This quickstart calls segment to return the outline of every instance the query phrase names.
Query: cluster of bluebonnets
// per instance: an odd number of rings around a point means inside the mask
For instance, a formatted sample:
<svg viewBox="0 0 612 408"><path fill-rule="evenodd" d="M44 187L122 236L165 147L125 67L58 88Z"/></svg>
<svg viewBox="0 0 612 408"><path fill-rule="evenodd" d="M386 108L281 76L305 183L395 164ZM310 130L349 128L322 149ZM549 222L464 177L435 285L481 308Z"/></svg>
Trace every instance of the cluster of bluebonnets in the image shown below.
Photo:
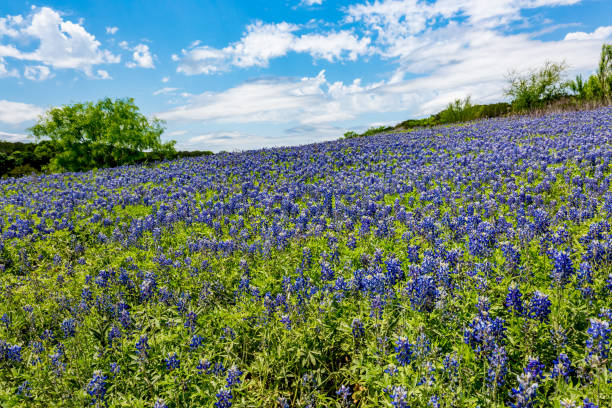
<svg viewBox="0 0 612 408"><path fill-rule="evenodd" d="M311 407L323 406L470 407L607 407L612 406L612 365L609 361L612 315L612 109L501 119L289 148L277 148L78 173L0 180L0 404L4 406L184 407L189 406L239 407L244 406Z"/></svg>

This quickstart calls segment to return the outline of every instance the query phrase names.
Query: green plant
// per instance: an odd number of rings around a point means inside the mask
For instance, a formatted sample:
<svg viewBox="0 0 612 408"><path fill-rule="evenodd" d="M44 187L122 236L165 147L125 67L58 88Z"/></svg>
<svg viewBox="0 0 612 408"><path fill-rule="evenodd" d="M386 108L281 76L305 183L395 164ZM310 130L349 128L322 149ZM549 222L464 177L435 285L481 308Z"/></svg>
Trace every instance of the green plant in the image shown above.
<svg viewBox="0 0 612 408"><path fill-rule="evenodd" d="M541 68L529 71L523 75L513 70L509 73L507 78L509 83L506 94L512 98L512 106L514 110L519 112L541 107L548 103L567 95L568 82L563 82L563 75L567 68L566 62L556 63L548 61Z"/></svg>
<svg viewBox="0 0 612 408"><path fill-rule="evenodd" d="M599 84L602 90L603 97L610 103L612 100L612 44L603 44L598 67L597 73L597 77L599 81Z"/></svg>
<svg viewBox="0 0 612 408"><path fill-rule="evenodd" d="M49 168L55 171L63 170L80 171L96 168L141 162L146 152L159 153L163 158L174 154L174 142L162 143L160 137L164 130L164 122L156 118L150 120L140 113L132 98L116 99L105 98L95 103L91 102L79 103L53 108L44 113L29 131L39 140L48 136L57 146L57 153L50 163Z"/></svg>

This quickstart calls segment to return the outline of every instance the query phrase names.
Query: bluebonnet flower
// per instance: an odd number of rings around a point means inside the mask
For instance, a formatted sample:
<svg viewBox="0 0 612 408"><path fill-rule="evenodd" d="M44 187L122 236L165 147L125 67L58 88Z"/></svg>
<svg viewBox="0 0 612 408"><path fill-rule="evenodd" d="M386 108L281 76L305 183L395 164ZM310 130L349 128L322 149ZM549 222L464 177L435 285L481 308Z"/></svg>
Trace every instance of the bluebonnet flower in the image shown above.
<svg viewBox="0 0 612 408"><path fill-rule="evenodd" d="M8 314L4 313L0 319L1 322L5 324L7 331L10 327L11 323L11 321L9 317Z"/></svg>
<svg viewBox="0 0 612 408"><path fill-rule="evenodd" d="M120 339L122 336L121 332L119 328L115 326L112 326L108 334L108 339L109 347L113 347L112 346L115 340Z"/></svg>
<svg viewBox="0 0 612 408"><path fill-rule="evenodd" d="M567 382L570 374L572 373L573 369L571 365L571 361L568 356L564 353L560 353L558 357L553 362L551 374L551 378L561 377Z"/></svg>
<svg viewBox="0 0 612 408"><path fill-rule="evenodd" d="M23 396L29 398L31 397L30 391L31 391L30 383L26 380L21 383L18 387L17 394L19 396Z"/></svg>
<svg viewBox="0 0 612 408"><path fill-rule="evenodd" d="M121 369L120 365L115 362L114 362L110 364L110 371L113 375L113 377L117 375L121 370Z"/></svg>
<svg viewBox="0 0 612 408"><path fill-rule="evenodd" d="M589 398L585 398L583 401L583 405L582 408L598 408L599 406L594 403L589 401Z"/></svg>
<svg viewBox="0 0 612 408"><path fill-rule="evenodd" d="M203 360L200 360L198 365L197 366L198 374L203 374L203 372L207 372L208 373L211 366L211 364L209 360L207 359Z"/></svg>
<svg viewBox="0 0 612 408"><path fill-rule="evenodd" d="M554 266L551 272L551 278L553 282L561 287L564 287L575 272L572 261L567 252L563 251L554 251L552 255L554 262Z"/></svg>
<svg viewBox="0 0 612 408"><path fill-rule="evenodd" d="M406 292L409 297L412 308L415 310L423 312L430 312L434 309L436 301L438 298L439 294L434 278L427 275L422 275L415 278L408 282L406 288Z"/></svg>
<svg viewBox="0 0 612 408"><path fill-rule="evenodd" d="M65 368L65 364L62 360L65 354L64 352L64 348L63 344L59 343L56 347L55 351L56 352L50 355L52 365L54 366L54 370L56 374L56 375L60 375L64 370Z"/></svg>
<svg viewBox="0 0 612 408"><path fill-rule="evenodd" d="M459 370L460 362L459 358L456 353L452 354L448 354L444 356L443 362L443 366L446 373L451 381L456 382Z"/></svg>
<svg viewBox="0 0 612 408"><path fill-rule="evenodd" d="M526 367L524 369L524 373L531 373L534 379L537 381L543 378L543 372L545 368L544 364L541 363L538 358L529 357Z"/></svg>
<svg viewBox="0 0 612 408"><path fill-rule="evenodd" d="M506 375L508 371L508 359L505 347L495 343L491 352L487 356L488 363L487 376L487 380L491 383L501 387L504 383Z"/></svg>
<svg viewBox="0 0 612 408"><path fill-rule="evenodd" d="M193 335L191 339L190 346L191 351L193 351L195 350L203 344L204 339L205 338L199 335Z"/></svg>
<svg viewBox="0 0 612 408"><path fill-rule="evenodd" d="M96 404L96 406L100 406L100 404L105 403L105 395L107 391L106 386L106 381L107 377L102 374L101 371L95 371L92 378L87 386L87 390L88 394L92 397L92 404Z"/></svg>
<svg viewBox="0 0 612 408"><path fill-rule="evenodd" d="M226 386L228 388L232 388L236 386L241 383L240 376L242 375L242 371L239 370L237 366L233 365L232 367L228 369L227 373Z"/></svg>
<svg viewBox="0 0 612 408"><path fill-rule="evenodd" d="M531 373L527 372L517 376L518 382L519 383L518 388L512 388L510 396L514 398L514 402L509 404L513 408L532 408L537 394L538 383Z"/></svg>
<svg viewBox="0 0 612 408"><path fill-rule="evenodd" d="M286 330L291 330L291 320L289 315L287 314L285 314L281 316L280 320L284 325Z"/></svg>
<svg viewBox="0 0 612 408"><path fill-rule="evenodd" d="M412 362L414 350L414 345L410 343L406 337L399 337L396 343L395 350L396 354L396 358L399 364L402 366L410 365L411 361Z"/></svg>
<svg viewBox="0 0 612 408"><path fill-rule="evenodd" d="M0 361L17 362L21 362L22 360L21 351L22 353L22 347L18 345L12 345L4 340L0 340Z"/></svg>
<svg viewBox="0 0 612 408"><path fill-rule="evenodd" d="M431 350L431 343L424 333L421 333L417 338L414 347L414 353L415 357L419 358L423 358L427 356Z"/></svg>
<svg viewBox="0 0 612 408"><path fill-rule="evenodd" d="M168 408L168 407L162 399L157 399L155 403L153 408Z"/></svg>
<svg viewBox="0 0 612 408"><path fill-rule="evenodd" d="M520 316L524 313L523 312L522 293L517 285L513 284L508 289L508 295L507 293L505 304L507 308L513 311L515 315Z"/></svg>
<svg viewBox="0 0 612 408"><path fill-rule="evenodd" d="M120 311L119 320L120 323L124 329L128 329L131 325L131 319L129 311L127 309L123 309Z"/></svg>
<svg viewBox="0 0 612 408"><path fill-rule="evenodd" d="M391 376L397 375L396 374L398 373L398 369L397 368L394 364L389 364L383 371Z"/></svg>
<svg viewBox="0 0 612 408"><path fill-rule="evenodd" d="M351 392L350 387L346 386L347 385L342 384L338 390L337 389L336 394L342 397L342 406L346 406L350 404L349 396L350 398Z"/></svg>
<svg viewBox="0 0 612 408"><path fill-rule="evenodd" d="M409 408L408 401L407 403L408 394L406 390L403 386L395 386L390 389L385 389L391 399L391 403L393 407L398 408Z"/></svg>
<svg viewBox="0 0 612 408"><path fill-rule="evenodd" d="M143 281L140 286L140 294L142 301L150 299L154 292L157 286L156 278L155 274L151 272L147 272Z"/></svg>
<svg viewBox="0 0 612 408"><path fill-rule="evenodd" d="M146 335L142 335L136 343L135 346L136 349L140 358L146 358L148 355L148 351L150 347L148 343L148 336Z"/></svg>
<svg viewBox="0 0 612 408"><path fill-rule="evenodd" d="M167 370L172 371L179 368L180 366L180 360L177 355L177 353L171 353L173 354L168 353L168 357L165 360Z"/></svg>
<svg viewBox="0 0 612 408"><path fill-rule="evenodd" d="M351 324L352 332L354 338L357 339L364 337L365 333L365 331L363 323L358 318L354 318Z"/></svg>
<svg viewBox="0 0 612 408"><path fill-rule="evenodd" d="M607 359L610 349L610 340L609 336L611 331L610 326L608 321L595 318L590 318L590 326L587 332L589 336L586 343L586 347L588 351L588 359L595 355L602 359Z"/></svg>
<svg viewBox="0 0 612 408"><path fill-rule="evenodd" d="M232 404L231 400L233 397L233 395L230 389L224 388L223 388L216 394L217 400L214 405L217 408L230 408Z"/></svg>
<svg viewBox="0 0 612 408"><path fill-rule="evenodd" d="M538 320L542 323L547 322L550 312L551 302L548 298L548 296L539 291L534 291L529 305L529 309L528 316L534 320Z"/></svg>
<svg viewBox="0 0 612 408"><path fill-rule="evenodd" d="M63 321L61 325L61 329L63 330L64 336L66 338L72 337L75 335L76 327L76 323L75 319L71 318L68 318Z"/></svg>
<svg viewBox="0 0 612 408"><path fill-rule="evenodd" d="M429 405L433 408L440 408L440 405L438 397L435 395L430 396Z"/></svg>

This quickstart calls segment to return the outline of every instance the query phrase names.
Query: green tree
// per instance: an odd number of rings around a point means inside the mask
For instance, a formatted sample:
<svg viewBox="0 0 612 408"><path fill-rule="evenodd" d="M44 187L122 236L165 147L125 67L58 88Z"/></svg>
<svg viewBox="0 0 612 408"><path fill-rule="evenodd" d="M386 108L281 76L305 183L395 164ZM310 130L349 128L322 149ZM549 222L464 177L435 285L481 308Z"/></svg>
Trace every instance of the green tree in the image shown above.
<svg viewBox="0 0 612 408"><path fill-rule="evenodd" d="M524 111L544 106L548 103L567 95L567 90L569 83L563 81L563 75L567 68L566 62L556 63L547 61L544 66L536 70L532 70L525 74L520 74L515 71L509 73L508 78L509 86L505 93L512 98L512 106L515 111Z"/></svg>
<svg viewBox="0 0 612 408"><path fill-rule="evenodd" d="M51 171L80 171L96 168L135 163L145 160L149 154L164 157L172 156L176 153L174 147L175 142L161 143L161 136L164 130L164 122L156 118L150 120L144 115L140 113L132 98L116 99L105 98L96 102L79 103L53 108L41 115L36 124L28 130L39 140L46 137L50 138L57 153L48 166ZM41 155L47 153L40 151Z"/></svg>
<svg viewBox="0 0 612 408"><path fill-rule="evenodd" d="M449 103L446 109L440 112L439 113L439 117L440 123L454 123L466 121L470 120L475 119L475 110L471 102L471 98L472 97L468 96L464 99L457 99L453 102Z"/></svg>
<svg viewBox="0 0 612 408"><path fill-rule="evenodd" d="M602 92L603 96L607 101L608 103L612 102L612 44L603 44L601 53L600 60L597 71L597 76Z"/></svg>
<svg viewBox="0 0 612 408"><path fill-rule="evenodd" d="M582 75L577 75L574 81L569 82L568 86L577 98L581 100L586 99L587 95L586 91L587 89L587 84L588 83L583 80Z"/></svg>

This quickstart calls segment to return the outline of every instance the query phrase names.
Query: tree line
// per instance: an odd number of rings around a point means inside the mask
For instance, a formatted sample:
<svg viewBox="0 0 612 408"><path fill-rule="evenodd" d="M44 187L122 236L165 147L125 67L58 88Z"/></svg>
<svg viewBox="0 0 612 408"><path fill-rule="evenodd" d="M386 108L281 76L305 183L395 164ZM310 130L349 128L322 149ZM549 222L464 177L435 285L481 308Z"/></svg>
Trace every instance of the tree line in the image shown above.
<svg viewBox="0 0 612 408"><path fill-rule="evenodd" d="M568 66L565 62L546 62L542 67L523 73L515 71L509 72L506 78L508 83L505 94L511 99L510 103L501 102L492 104L474 105L469 96L463 99L458 99L448 104L444 110L423 119L410 119L393 126L372 127L361 134L351 131L345 133L343 138L348 138L368 136L379 133L402 130L418 127L427 127L501 116L512 114L523 114L548 108L569 109L579 109L586 106L608 105L612 103L612 44L603 44L596 72L585 79L580 74L574 80L565 80L565 76Z"/></svg>

